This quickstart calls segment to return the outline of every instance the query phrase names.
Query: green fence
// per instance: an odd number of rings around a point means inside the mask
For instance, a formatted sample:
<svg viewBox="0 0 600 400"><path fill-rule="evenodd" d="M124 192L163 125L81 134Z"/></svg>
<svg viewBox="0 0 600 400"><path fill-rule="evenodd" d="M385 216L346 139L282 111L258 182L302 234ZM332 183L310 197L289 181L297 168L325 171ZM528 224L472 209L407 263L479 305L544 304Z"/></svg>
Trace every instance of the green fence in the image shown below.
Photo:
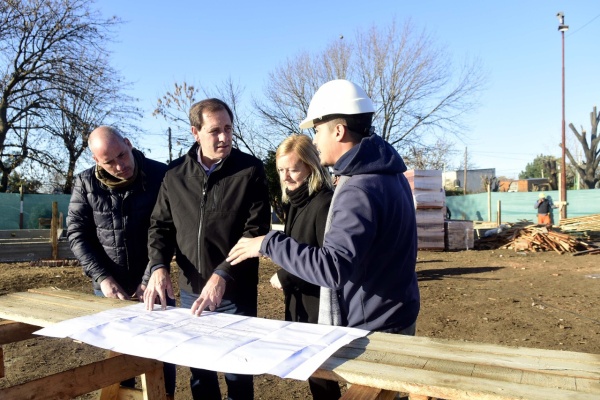
<svg viewBox="0 0 600 400"><path fill-rule="evenodd" d="M536 221L536 211L533 206L538 197L538 192L492 192L491 197L491 221L496 221L498 201L501 201L501 210L502 222L515 222L524 219ZM66 218L70 195L30 194L25 194L23 200L23 229L38 229L38 218L50 218L52 213L52 202L58 202L58 209L63 215L63 226L66 226ZM461 219L479 221L488 221L488 193L481 193L463 196L450 196L446 198L447 207L451 210L452 219ZM567 192L568 206L568 218L600 213L600 190L572 190ZM6 230L19 229L21 202L19 193L0 193L0 230ZM558 191L549 191L544 193L557 202L559 198ZM555 223L559 222L560 214L558 209L554 211Z"/></svg>
<svg viewBox="0 0 600 400"><path fill-rule="evenodd" d="M537 211L534 206L540 192L491 192L491 221L496 222L497 218L498 201L500 201L502 222L516 222L524 219L537 222ZM450 196L446 198L446 203L451 212L452 219L461 219L479 221L488 221L488 193L482 193L463 196ZM567 191L567 199L568 203L567 218L571 218L594 214L600 214L600 190L573 190ZM559 191L549 191L544 193L552 198L553 202L559 202ZM554 224L560 223L560 214L559 209L554 209Z"/></svg>
<svg viewBox="0 0 600 400"><path fill-rule="evenodd" d="M23 229L39 229L39 218L51 218L52 214L52 203L57 201L59 213L63 213L63 226L66 226L66 218L70 199L70 195L30 194L24 194L22 203L23 211ZM0 230L11 230L20 228L21 199L19 193L0 193Z"/></svg>

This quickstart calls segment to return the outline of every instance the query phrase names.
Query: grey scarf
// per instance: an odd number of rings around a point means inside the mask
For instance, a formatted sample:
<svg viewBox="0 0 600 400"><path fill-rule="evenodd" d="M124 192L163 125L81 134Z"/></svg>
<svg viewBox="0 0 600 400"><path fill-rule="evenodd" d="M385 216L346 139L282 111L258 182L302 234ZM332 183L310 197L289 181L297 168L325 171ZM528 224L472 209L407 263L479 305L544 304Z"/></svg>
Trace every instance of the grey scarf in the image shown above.
<svg viewBox="0 0 600 400"><path fill-rule="evenodd" d="M341 312L337 296L337 291L324 287L320 287L320 300L319 307L318 324L337 326L342 326L342 321ZM333 206L336 196L339 192L339 190L346 182L351 177L347 176L340 176L336 186L327 217L325 229L325 234L329 231L333 214Z"/></svg>

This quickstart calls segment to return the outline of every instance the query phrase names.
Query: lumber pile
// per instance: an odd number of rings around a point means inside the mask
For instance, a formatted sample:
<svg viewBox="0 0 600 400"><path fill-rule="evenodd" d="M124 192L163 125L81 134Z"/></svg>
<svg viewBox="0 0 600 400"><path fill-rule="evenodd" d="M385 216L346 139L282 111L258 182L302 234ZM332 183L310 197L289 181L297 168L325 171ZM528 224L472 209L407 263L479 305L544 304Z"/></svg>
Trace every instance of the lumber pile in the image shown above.
<svg viewBox="0 0 600 400"><path fill-rule="evenodd" d="M443 251L445 246L444 233L445 201L445 194L442 183L442 171L438 170L407 170L405 175L410 185L413 195L416 211L417 230L418 242L418 249L425 250Z"/></svg>
<svg viewBox="0 0 600 400"><path fill-rule="evenodd" d="M515 224L506 224L503 229L499 229L497 234L478 239L475 245L477 249L492 249L496 248L513 249L516 251L528 251L532 252L555 251L560 254L571 253L574 255L583 254L593 254L597 250L600 254L600 248L591 243L585 241L563 232L558 229L551 230L544 226L531 224L527 221L522 221Z"/></svg>
<svg viewBox="0 0 600 400"><path fill-rule="evenodd" d="M573 235L593 241L600 241L600 214L593 214L585 216L572 218L561 219L560 224L560 229L564 232L568 232Z"/></svg>

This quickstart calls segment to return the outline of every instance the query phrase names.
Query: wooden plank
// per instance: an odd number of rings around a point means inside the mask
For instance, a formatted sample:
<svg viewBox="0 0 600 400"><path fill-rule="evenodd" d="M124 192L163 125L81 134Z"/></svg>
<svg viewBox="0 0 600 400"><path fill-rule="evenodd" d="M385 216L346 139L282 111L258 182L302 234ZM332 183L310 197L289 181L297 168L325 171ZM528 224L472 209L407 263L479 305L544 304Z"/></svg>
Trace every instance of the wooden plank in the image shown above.
<svg viewBox="0 0 600 400"><path fill-rule="evenodd" d="M0 318L23 322L33 325L45 327L61 321L111 309L131 305L133 302L103 298L89 294L49 289L40 289L40 294L34 291L8 294L0 297Z"/></svg>
<svg viewBox="0 0 600 400"><path fill-rule="evenodd" d="M0 321L0 345L6 344L29 339L39 337L32 334L34 331L39 330L39 326L31 325L13 321Z"/></svg>
<svg viewBox="0 0 600 400"><path fill-rule="evenodd" d="M0 240L5 239L13 239L28 238L36 240L41 239L45 239L46 243L50 237L50 233L49 229L16 229L14 230L0 230Z"/></svg>
<svg viewBox="0 0 600 400"><path fill-rule="evenodd" d="M591 395L600 393L600 356L593 354L515 347L378 333L373 333L365 338L358 339L340 349L313 376L343 381L358 385L408 393L417 396L428 396L449 399L473 398L494 399L523 398L576 398L587 399ZM111 308L131 304L123 301L101 298L89 294L45 288L29 292L0 296L0 318L5 318L4 313L22 313L24 318L33 316L44 320L46 324L57 319L90 314L94 309ZM158 389L164 392L164 383Z"/></svg>
<svg viewBox="0 0 600 400"><path fill-rule="evenodd" d="M30 243L7 244L0 244L0 262L22 262L33 261L41 259L49 259L52 255L52 248L51 243L47 242L43 243L37 242L28 242ZM61 258L75 258L67 241L58 241L58 253Z"/></svg>
<svg viewBox="0 0 600 400"><path fill-rule="evenodd" d="M418 395L457 400L470 400L474 399L489 400L523 399L536 400L544 400L556 398L586 400L598 399L598 392L587 392L566 390L553 387L545 387L473 377L467 377L445 373L430 371L420 371L409 368L405 368L382 365L378 365L374 374L374 364L357 360L348 360L331 357L313 376L327 379L331 379L366 386Z"/></svg>
<svg viewBox="0 0 600 400"><path fill-rule="evenodd" d="M116 397L112 399L119 400L144 400L144 394L142 389L129 388L120 387ZM174 396L166 395L166 400L174 400Z"/></svg>
<svg viewBox="0 0 600 400"><path fill-rule="evenodd" d="M563 376L557 373L539 370L535 371L524 371L517 367L511 367L492 365L474 363L470 360L462 360L462 361L446 359L437 355L424 355L419 357L402 354L400 350L394 351L392 346L380 351L373 351L371 344L369 349L351 349L343 348L333 355L348 362L357 361L372 363L375 372L383 365L420 371L424 374L432 372L437 372L467 377L485 378L514 383L524 383L523 375L527 374L527 383L550 387L558 387L577 390L577 382L593 379L579 378L572 376ZM596 389L600 392L600 386ZM427 353L426 349L422 353Z"/></svg>
<svg viewBox="0 0 600 400"><path fill-rule="evenodd" d="M571 254L573 256L577 256L585 254L596 254L600 253L600 248L591 248L593 249L589 249L576 252Z"/></svg>
<svg viewBox="0 0 600 400"><path fill-rule="evenodd" d="M166 400L165 384L164 377L163 367L162 363L157 363L156 367L150 370L148 370L141 376L142 386L143 400Z"/></svg>
<svg viewBox="0 0 600 400"><path fill-rule="evenodd" d="M0 308L0 318L10 320L22 322L28 324L42 327L46 327L65 320L79 316L88 315L85 311L81 310L77 313L74 309L69 310L65 310L57 306L53 306L48 304L38 305L34 307L30 304L25 303L20 299L7 295L1 297Z"/></svg>
<svg viewBox="0 0 600 400"><path fill-rule="evenodd" d="M42 288L28 289L27 292L14 293L14 295L22 295L27 296L27 293L41 294L52 298L54 297L72 300L84 303L94 303L103 305L110 304L114 309L114 306L119 306L123 305L122 300L108 298L97 296L90 292L80 292L60 289L55 287L46 287Z"/></svg>
<svg viewBox="0 0 600 400"><path fill-rule="evenodd" d="M67 313L70 310L80 310L87 311L88 314L91 314L119 307L123 307L133 304L132 302L115 299L109 299L92 295L88 295L84 298L79 299L68 296L57 294L53 296L49 296L44 294L32 292L14 293L6 295L12 298L18 299L30 305L34 304L41 307L64 307Z"/></svg>
<svg viewBox="0 0 600 400"><path fill-rule="evenodd" d="M162 366L162 363L158 363L155 369L148 371L141 375L141 380L143 389L127 388L121 387L119 382L101 389L99 400L131 400L164 399L166 395L165 392L164 374ZM106 352L108 358L119 356L121 354L110 350ZM165 398L170 398L170 395Z"/></svg>
<svg viewBox="0 0 600 400"><path fill-rule="evenodd" d="M117 396L112 398L111 400L113 399L118 400L143 400L143 394L141 389L129 388L120 387L118 391Z"/></svg>
<svg viewBox="0 0 600 400"><path fill-rule="evenodd" d="M111 400L117 398L119 393L120 385L120 381L116 381L114 384L105 387L101 389L100 394L98 400ZM109 350L105 353L107 358L117 357L120 353Z"/></svg>
<svg viewBox="0 0 600 400"><path fill-rule="evenodd" d="M345 393L340 399L343 400L392 400L396 398L397 392L390 391L381 389L358 385L352 385Z"/></svg>
<svg viewBox="0 0 600 400"><path fill-rule="evenodd" d="M53 400L73 398L110 385L117 381L122 381L158 368L162 369L162 362L126 355L121 355L82 366L66 371L0 390L0 398L5 399ZM166 397L158 397L159 400Z"/></svg>
<svg viewBox="0 0 600 400"><path fill-rule="evenodd" d="M27 323L28 324L40 326L48 326L69 319L113 308L118 305L126 306L132 303L117 300L109 301L105 304L101 302L95 303L91 300L87 302L79 302L58 298L51 298L47 296L39 295L32 293L21 293L17 294L13 293L0 297L0 318Z"/></svg>
<svg viewBox="0 0 600 400"><path fill-rule="evenodd" d="M472 376L483 378L492 379L496 379L508 382L515 382L517 383L522 382L524 372L522 370L488 365L474 365L473 373ZM571 377L570 380L572 382L575 380Z"/></svg>
<svg viewBox="0 0 600 400"><path fill-rule="evenodd" d="M120 390L120 382L117 382L109 386L102 388L99 395L98 400L112 400L117 398Z"/></svg>
<svg viewBox="0 0 600 400"><path fill-rule="evenodd" d="M413 344L417 343L428 347L433 351L439 351L445 349L452 349L461 352L466 352L478 354L483 353L495 358L501 358L505 356L524 356L524 360L519 362L530 362L533 358L535 364L540 365L540 359L554 361L559 365L562 365L567 362L582 362L588 364L595 365L594 370L600 367L600 357L596 354L574 352L522 347L514 347L474 342L464 341L456 341L444 339L434 339L423 337L408 337L401 335L390 335L378 333L374 333L378 343L383 342Z"/></svg>
<svg viewBox="0 0 600 400"><path fill-rule="evenodd" d="M97 296L91 293L85 293L59 289L52 287L46 288L30 289L26 292L14 293L15 296L21 297L25 297L29 299L36 299L53 304L66 304L70 307L73 307L90 310L90 314L96 312L95 310L103 311L109 309L127 306L133 304L119 299L108 298ZM134 303L138 300L130 300ZM68 301L63 301L63 299Z"/></svg>
<svg viewBox="0 0 600 400"><path fill-rule="evenodd" d="M389 353L395 361L387 361L393 365L415 368L409 357L425 359L429 365L444 364L440 360L448 363L447 368L459 369L467 368L471 365L491 366L553 375L587 379L599 379L600 373L600 357L590 354L537 349L513 348L464 342L453 342L417 337L408 337L400 335L373 334L366 338L358 339L337 351L334 356L339 358L363 360L368 361L367 355L374 352ZM465 363L465 366L455 365L451 363Z"/></svg>

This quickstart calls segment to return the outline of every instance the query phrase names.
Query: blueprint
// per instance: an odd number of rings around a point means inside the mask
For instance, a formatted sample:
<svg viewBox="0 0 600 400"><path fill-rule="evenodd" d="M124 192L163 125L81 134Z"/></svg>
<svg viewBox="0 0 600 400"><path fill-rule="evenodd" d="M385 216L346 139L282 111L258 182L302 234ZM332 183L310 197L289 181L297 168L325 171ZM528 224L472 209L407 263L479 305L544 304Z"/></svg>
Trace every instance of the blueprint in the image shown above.
<svg viewBox="0 0 600 400"><path fill-rule="evenodd" d="M60 322L35 332L40 335L61 338L69 337L94 346L125 354L154 359L179 365L230 373L251 374L270 374L285 378L305 380L326 360L337 350L357 338L366 336L369 332L361 329L282 321L220 313L205 312L199 317L192 315L189 309L169 307L165 310L146 311L142 303Z"/></svg>

